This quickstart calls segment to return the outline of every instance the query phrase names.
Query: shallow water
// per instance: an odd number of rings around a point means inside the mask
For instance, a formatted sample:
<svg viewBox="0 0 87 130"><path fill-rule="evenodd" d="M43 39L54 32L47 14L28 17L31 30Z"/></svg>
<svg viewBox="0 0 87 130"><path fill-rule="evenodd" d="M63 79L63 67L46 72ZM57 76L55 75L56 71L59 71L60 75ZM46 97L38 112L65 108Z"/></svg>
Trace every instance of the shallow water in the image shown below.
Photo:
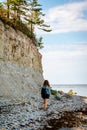
<svg viewBox="0 0 87 130"><path fill-rule="evenodd" d="M61 90L66 93L71 89L75 92L77 92L77 95L83 96L87 96L87 84L83 85L85 84L81 85L78 84L76 85L71 84L69 85L64 84L66 85L61 85L57 84L59 85L55 84L57 85L51 85L52 88L56 90Z"/></svg>

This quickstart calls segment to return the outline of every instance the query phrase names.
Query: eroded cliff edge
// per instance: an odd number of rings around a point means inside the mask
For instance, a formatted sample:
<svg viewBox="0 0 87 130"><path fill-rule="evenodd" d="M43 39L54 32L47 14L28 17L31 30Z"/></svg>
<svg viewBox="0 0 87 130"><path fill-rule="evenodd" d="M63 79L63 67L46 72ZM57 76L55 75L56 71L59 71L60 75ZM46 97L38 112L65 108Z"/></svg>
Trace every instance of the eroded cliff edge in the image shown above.
<svg viewBox="0 0 87 130"><path fill-rule="evenodd" d="M25 35L21 32L17 30L15 30L11 27L10 26L5 24L1 21L0 22L0 105L19 102L28 101L31 96L32 98L32 95L38 94L38 92L42 84L43 80L43 76L42 65L41 63L42 57L37 48L30 38Z"/></svg>

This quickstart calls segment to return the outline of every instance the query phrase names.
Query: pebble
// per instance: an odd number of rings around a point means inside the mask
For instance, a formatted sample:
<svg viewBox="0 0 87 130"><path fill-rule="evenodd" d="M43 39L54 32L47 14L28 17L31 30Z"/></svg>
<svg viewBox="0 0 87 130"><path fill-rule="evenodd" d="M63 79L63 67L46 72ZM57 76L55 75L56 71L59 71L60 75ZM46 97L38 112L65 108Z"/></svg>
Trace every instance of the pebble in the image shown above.
<svg viewBox="0 0 87 130"><path fill-rule="evenodd" d="M39 130L39 129L44 127L43 124L45 125L46 124L48 119L50 120L52 118L56 119L60 118L64 111L73 111L80 110L82 107L83 109L87 108L87 102L82 102L82 101L81 97L77 96L78 95L74 95L70 98L68 98L63 96L61 101L56 99L52 96L51 97L49 100L50 105L49 106L46 112L42 109L38 109L42 106L43 100L40 98L36 97L32 97L28 104L26 103L12 106L3 108L1 109L0 118L0 130L10 130L8 129L15 130ZM50 127L52 126L47 126ZM67 123L66 121L65 123Z"/></svg>

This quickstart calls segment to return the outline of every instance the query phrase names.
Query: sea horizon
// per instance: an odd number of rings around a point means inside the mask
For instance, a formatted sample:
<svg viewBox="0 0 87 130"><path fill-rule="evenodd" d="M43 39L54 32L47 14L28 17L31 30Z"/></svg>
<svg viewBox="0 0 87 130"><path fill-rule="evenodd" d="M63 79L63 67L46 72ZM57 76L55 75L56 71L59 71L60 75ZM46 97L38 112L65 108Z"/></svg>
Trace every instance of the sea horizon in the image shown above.
<svg viewBox="0 0 87 130"><path fill-rule="evenodd" d="M72 84L74 83L70 84L72 83L68 84L60 84L54 83L50 85L87 85L87 84L83 84L77 83L79 84Z"/></svg>
<svg viewBox="0 0 87 130"><path fill-rule="evenodd" d="M76 91L77 95L82 96L86 96L87 98L87 84L51 84L52 89L57 90L57 91L60 90L66 93L68 93L68 92L71 88L75 93Z"/></svg>

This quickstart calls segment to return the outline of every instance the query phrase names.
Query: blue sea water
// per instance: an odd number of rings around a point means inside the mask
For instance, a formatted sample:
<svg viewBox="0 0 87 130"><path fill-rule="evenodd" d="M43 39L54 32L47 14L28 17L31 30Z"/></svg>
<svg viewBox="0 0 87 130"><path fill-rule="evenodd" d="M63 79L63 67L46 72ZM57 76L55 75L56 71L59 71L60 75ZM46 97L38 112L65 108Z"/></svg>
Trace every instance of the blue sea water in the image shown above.
<svg viewBox="0 0 87 130"><path fill-rule="evenodd" d="M55 84L50 86L53 88L51 89L58 90L56 91L61 90L66 93L71 89L75 92L78 94L76 95L82 96L86 96L87 98L87 84L82 84L72 85L74 84L66 85L67 84L63 85Z"/></svg>

